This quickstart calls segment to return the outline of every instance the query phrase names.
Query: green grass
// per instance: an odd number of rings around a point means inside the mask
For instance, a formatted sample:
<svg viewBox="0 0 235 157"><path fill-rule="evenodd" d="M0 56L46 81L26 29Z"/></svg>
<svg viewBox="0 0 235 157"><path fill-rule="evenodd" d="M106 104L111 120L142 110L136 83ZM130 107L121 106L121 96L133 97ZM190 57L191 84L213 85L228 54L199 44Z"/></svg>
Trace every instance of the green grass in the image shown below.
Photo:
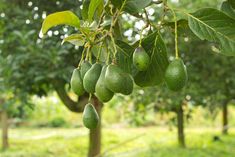
<svg viewBox="0 0 235 157"><path fill-rule="evenodd" d="M168 129L153 127L147 127L145 128L107 128L103 129L103 139L102 143L103 147L102 152L106 152L103 156L112 157L230 157L235 156L235 130L230 129L230 134L226 136L220 136L221 141L213 142L213 135L220 135L220 130L209 128L186 129L186 137L187 149L179 148L177 144L176 130L170 131ZM88 131L84 128L80 128L78 129L14 129L10 130L10 147L7 151L1 152L0 156L3 157L85 157L87 152L88 144L88 138L87 140Z"/></svg>

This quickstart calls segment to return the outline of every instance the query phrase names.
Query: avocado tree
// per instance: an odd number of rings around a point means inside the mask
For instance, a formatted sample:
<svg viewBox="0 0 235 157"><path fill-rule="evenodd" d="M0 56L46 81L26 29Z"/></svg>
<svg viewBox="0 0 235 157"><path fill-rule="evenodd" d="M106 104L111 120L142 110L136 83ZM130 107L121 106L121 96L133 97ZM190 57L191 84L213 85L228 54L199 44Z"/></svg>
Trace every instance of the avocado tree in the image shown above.
<svg viewBox="0 0 235 157"><path fill-rule="evenodd" d="M125 0L121 1L112 0L108 1L96 0L84 0L81 9L81 17L76 16L73 12L69 11L56 12L47 16L42 24L40 35L42 37L46 34L49 29L58 25L69 25L76 28L77 32L63 39L62 43L69 42L77 46L83 47L82 56L74 73L71 80L72 90L79 96L86 92L90 93L90 99L93 95L97 96L100 101L105 102L111 99L114 93L120 93L126 95L131 94L133 87L133 79L135 84L141 87L151 86L155 86L165 82L171 91L179 91L185 86L188 79L186 67L180 56L178 49L178 26L184 21L193 33L202 40L207 40L211 42L217 43L216 48L219 53L230 56L234 56L235 47L234 34L235 21L228 12L227 8L225 9L226 13L213 8L201 8L193 13L189 13L179 8L174 7L165 1L137 1ZM171 21L173 17L174 23L175 47L175 58L172 62L168 63L167 50L161 33L167 26L164 24ZM138 19L144 23L137 34L134 44L130 44L122 35L125 28L122 23L127 22L129 16ZM162 13L159 19L151 18L145 8L160 4L162 8ZM95 109L91 107L90 112L84 112L84 118L90 117L90 119L84 121L85 126L91 126L85 123L95 121L93 127L96 123ZM104 64L105 75L101 77L102 86L97 84L101 71L101 64ZM93 65L85 74L84 78L80 77L83 75L83 67L88 62ZM234 7L234 2L227 1L230 10ZM179 22L179 17L185 18ZM227 22L227 25L222 24Z"/></svg>

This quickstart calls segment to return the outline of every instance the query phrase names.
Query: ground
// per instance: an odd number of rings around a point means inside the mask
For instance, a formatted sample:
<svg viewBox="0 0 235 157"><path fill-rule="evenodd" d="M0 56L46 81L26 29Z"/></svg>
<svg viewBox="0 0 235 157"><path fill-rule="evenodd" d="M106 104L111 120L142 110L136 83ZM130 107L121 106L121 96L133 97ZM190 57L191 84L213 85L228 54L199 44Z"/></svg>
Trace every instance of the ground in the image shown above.
<svg viewBox="0 0 235 157"><path fill-rule="evenodd" d="M235 129L230 129L230 134L222 137L219 129L207 128L191 128L186 130L187 149L179 148L177 144L176 130L170 131L165 128L152 127L136 128L120 128L107 128L103 129L103 147L102 152L104 157L231 157L235 156ZM19 129L10 129L10 149L1 153L0 157L85 157L87 152L88 143L87 138L88 132L85 128L63 129L44 128L42 129L23 128ZM213 141L213 136L217 135L220 137L220 141Z"/></svg>

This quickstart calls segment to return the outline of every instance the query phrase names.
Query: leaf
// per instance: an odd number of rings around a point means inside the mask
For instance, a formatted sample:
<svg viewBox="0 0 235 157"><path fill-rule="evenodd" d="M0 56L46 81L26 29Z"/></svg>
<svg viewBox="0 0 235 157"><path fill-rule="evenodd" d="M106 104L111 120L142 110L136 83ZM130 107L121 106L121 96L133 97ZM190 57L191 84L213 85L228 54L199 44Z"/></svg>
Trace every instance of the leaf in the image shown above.
<svg viewBox="0 0 235 157"><path fill-rule="evenodd" d="M151 59L149 67L146 71L140 72L137 73L134 78L136 84L142 87L149 86L153 86L158 85L163 82L166 69L169 63L168 60L166 47L164 42L161 36L158 32L154 32L143 39L142 43L142 47L143 47L150 57Z"/></svg>
<svg viewBox="0 0 235 157"><path fill-rule="evenodd" d="M107 54L106 47L105 48L104 44L101 43L100 43L96 45L93 45L91 49L91 50L93 54L97 59L98 56L99 50L100 51L100 55L99 61L104 62L105 62L107 58ZM101 51L100 50L100 49L101 44L102 44Z"/></svg>
<svg viewBox="0 0 235 157"><path fill-rule="evenodd" d="M123 10L131 14L135 14L140 12L143 9L149 5L152 1L153 0L126 0L125 6L124 6ZM116 7L120 9L122 4L125 1L123 0L111 0L111 3ZM119 2L122 1L121 3Z"/></svg>
<svg viewBox="0 0 235 157"><path fill-rule="evenodd" d="M69 36L65 38L64 38L61 44L63 44L65 42L69 42L73 44L74 45L79 46L83 46L85 42L85 39L83 35L81 34L73 34Z"/></svg>
<svg viewBox="0 0 235 157"><path fill-rule="evenodd" d="M134 51L134 48L125 42L121 40L116 40L115 43L117 47L117 48L119 51L120 52L124 54L125 56L130 57L131 57Z"/></svg>
<svg viewBox="0 0 235 157"><path fill-rule="evenodd" d="M235 11L232 7L228 1L226 1L222 3L221 7L221 11L222 11L232 18L235 19Z"/></svg>
<svg viewBox="0 0 235 157"><path fill-rule="evenodd" d="M47 31L51 28L58 25L63 25L63 24L72 26L78 28L80 28L80 21L79 19L73 12L69 11L61 11L63 12L58 12L48 15L43 22L41 30L41 32L43 35L46 34Z"/></svg>
<svg viewBox="0 0 235 157"><path fill-rule="evenodd" d="M88 12L89 8L90 0L84 0L83 2L82 15L83 20L89 19L88 18Z"/></svg>
<svg viewBox="0 0 235 157"><path fill-rule="evenodd" d="M180 35L187 36L191 31L188 25L188 20L184 19L181 19L177 21L177 25L178 35ZM175 22L166 22L164 23L163 24L163 25L168 26L172 28L172 32L174 32L175 26Z"/></svg>
<svg viewBox="0 0 235 157"><path fill-rule="evenodd" d="M132 69L132 57L134 50L134 48L127 43L121 40L116 40L115 43L117 47L118 52L117 55L117 63L121 69L122 68L125 71L129 73L131 73Z"/></svg>
<svg viewBox="0 0 235 157"><path fill-rule="evenodd" d="M235 20L218 10L211 8L206 8L198 10L194 13L190 14L186 14L188 15L189 25L190 28L193 32L196 35L202 40L206 39L206 40L219 43L220 45L221 53L230 56L235 56Z"/></svg>
<svg viewBox="0 0 235 157"><path fill-rule="evenodd" d="M235 9L235 1L233 0L228 0L228 3L233 7L231 8Z"/></svg>
<svg viewBox="0 0 235 157"><path fill-rule="evenodd" d="M124 7L124 11L125 11L131 14L135 14L138 13L143 9L149 5L152 1L153 0L127 0L125 5Z"/></svg>
<svg viewBox="0 0 235 157"><path fill-rule="evenodd" d="M103 2L102 4L103 0L91 0L90 3L88 13L88 20L91 21L92 21L92 19L95 13L96 9L101 8L99 7L101 3L103 7Z"/></svg>

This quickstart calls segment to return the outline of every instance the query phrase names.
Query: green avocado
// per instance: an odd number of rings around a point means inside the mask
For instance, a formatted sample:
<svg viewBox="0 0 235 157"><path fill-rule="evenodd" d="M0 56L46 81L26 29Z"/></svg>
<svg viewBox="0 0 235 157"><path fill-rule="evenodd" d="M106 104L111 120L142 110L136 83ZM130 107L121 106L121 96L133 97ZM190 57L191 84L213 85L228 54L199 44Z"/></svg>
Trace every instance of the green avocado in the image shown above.
<svg viewBox="0 0 235 157"><path fill-rule="evenodd" d="M90 103L86 104L86 105L83 112L83 122L84 126L88 128L89 129L95 129L97 126L99 122L99 116L96 110L92 104Z"/></svg>
<svg viewBox="0 0 235 157"><path fill-rule="evenodd" d="M106 87L105 82L105 75L107 67L107 65L103 66L100 76L96 84L95 90L95 94L100 101L103 102L107 102L112 99L112 98L114 94L113 92Z"/></svg>
<svg viewBox="0 0 235 157"><path fill-rule="evenodd" d="M134 83L133 79L131 75L127 73L126 72L124 76L125 84L125 85L123 89L120 93L126 95L130 95L132 93L133 89Z"/></svg>
<svg viewBox="0 0 235 157"><path fill-rule="evenodd" d="M116 65L112 64L108 66L105 75L105 84L108 89L115 93L119 93L127 95L131 93L133 90L133 80L131 75L125 72L120 68Z"/></svg>
<svg viewBox="0 0 235 157"><path fill-rule="evenodd" d="M93 93L91 94L95 93L95 87L100 75L102 68L101 64L97 63L93 64L91 68L87 71L84 77L83 82L84 89L89 93Z"/></svg>
<svg viewBox="0 0 235 157"><path fill-rule="evenodd" d="M85 91L84 90L83 83L80 73L80 71L77 67L75 70L74 68L72 75L71 80L70 82L72 91L79 96L83 95Z"/></svg>
<svg viewBox="0 0 235 157"><path fill-rule="evenodd" d="M81 74L81 78L84 79L85 74L91 67L92 66L88 61L84 61L83 63L82 61L81 67L81 71L80 69Z"/></svg>
<svg viewBox="0 0 235 157"><path fill-rule="evenodd" d="M122 92L124 87L126 86L125 83L125 78L122 76L126 73L116 65L112 64L110 65L108 65L105 75L105 84L108 89L115 93L120 93Z"/></svg>
<svg viewBox="0 0 235 157"><path fill-rule="evenodd" d="M134 66L138 69L136 70L142 71L146 71L148 69L150 62L150 58L149 56L142 47L138 47L133 54L133 62Z"/></svg>
<svg viewBox="0 0 235 157"><path fill-rule="evenodd" d="M186 84L188 80L188 77L186 67L181 59L175 59L169 64L165 73L165 81L169 89L174 90L172 91L177 91L183 88Z"/></svg>

